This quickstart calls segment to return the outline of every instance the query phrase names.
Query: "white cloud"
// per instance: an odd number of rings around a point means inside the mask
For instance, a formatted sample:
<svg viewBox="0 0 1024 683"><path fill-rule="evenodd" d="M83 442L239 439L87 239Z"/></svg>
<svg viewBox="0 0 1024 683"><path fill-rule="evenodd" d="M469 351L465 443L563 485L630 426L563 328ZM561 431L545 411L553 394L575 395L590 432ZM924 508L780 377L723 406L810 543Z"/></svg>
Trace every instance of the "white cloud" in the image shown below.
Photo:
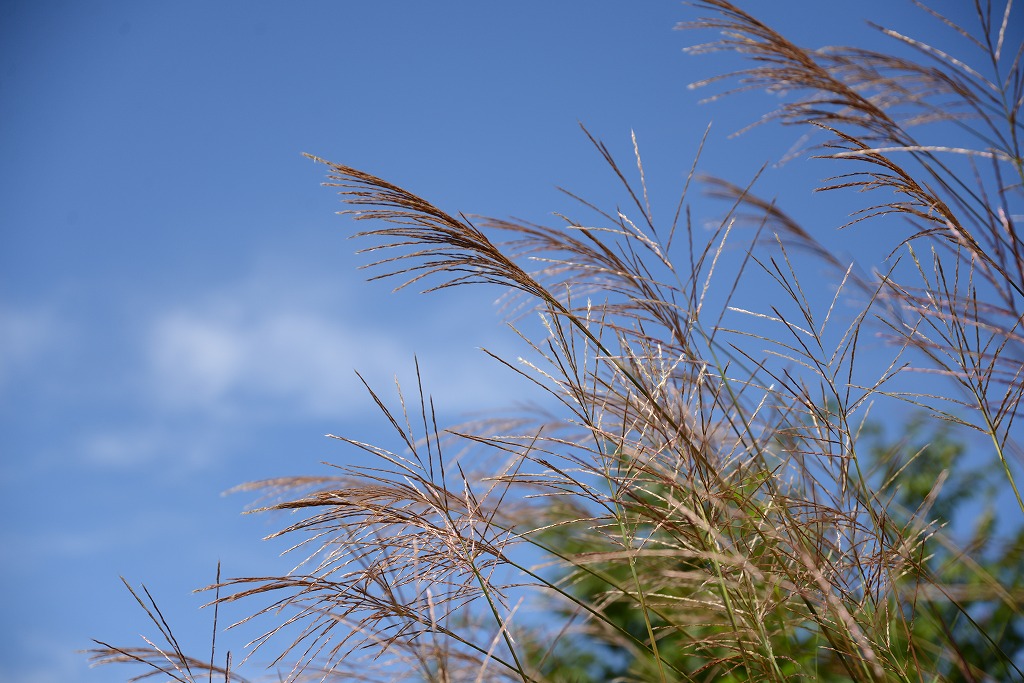
<svg viewBox="0 0 1024 683"><path fill-rule="evenodd" d="M473 348L495 338L502 328L496 314L466 315L449 297L395 298L379 287L370 292L374 299L353 300L367 291L335 278L305 278L291 273L250 278L158 312L150 322L145 340L146 384L143 390L164 409L243 419L329 417L375 411L355 371L388 396L396 374L410 391L415 383L414 355L424 360L427 390L446 411L466 411L511 399L499 386L510 375ZM441 378L441 383L429 383L429 377Z"/></svg>
<svg viewBox="0 0 1024 683"><path fill-rule="evenodd" d="M177 408L235 412L239 402L271 402L292 411L310 415L330 414L352 406L353 369L385 366L402 357L404 351L394 342L366 329L358 332L311 312L214 306L166 313L153 322L149 343L149 356L156 394L166 404Z"/></svg>
<svg viewBox="0 0 1024 683"><path fill-rule="evenodd" d="M496 405L509 405L525 385L474 347L501 345L502 326L498 316L486 310L467 313L466 299L452 296L394 297L384 288L364 288L323 272L257 269L251 276L166 303L153 299L143 315L100 330L82 325L90 335L76 341L68 362L69 391L63 401L89 400L97 418L75 427L71 450L89 465L112 469L145 467L157 462L179 475L199 470L288 423L317 421L324 431L344 429L341 421L366 420L370 426L382 417L357 376L357 370L390 407L397 408L393 381L398 378L408 401L416 401L415 356L422 362L425 391L433 397L445 423ZM21 323L20 339L52 344L54 327ZM109 368L110 373L76 375L80 368ZM36 348L24 340L17 348Z"/></svg>
<svg viewBox="0 0 1024 683"><path fill-rule="evenodd" d="M165 396L171 395L179 400L203 403L221 396L238 380L243 364L242 354L252 353L252 341L244 338L245 331L221 321L204 319L198 315L185 312L172 312L156 321L152 334L151 347L151 359L159 376L159 385Z"/></svg>

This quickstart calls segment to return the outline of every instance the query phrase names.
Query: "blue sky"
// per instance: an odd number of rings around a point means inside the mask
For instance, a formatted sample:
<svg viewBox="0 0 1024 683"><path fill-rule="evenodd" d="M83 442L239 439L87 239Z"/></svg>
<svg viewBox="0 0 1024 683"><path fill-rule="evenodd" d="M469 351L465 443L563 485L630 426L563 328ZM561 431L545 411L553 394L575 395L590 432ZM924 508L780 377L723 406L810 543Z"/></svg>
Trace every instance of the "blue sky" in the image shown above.
<svg viewBox="0 0 1024 683"><path fill-rule="evenodd" d="M729 67L729 59L699 60L681 52L696 37L671 29L695 12L675 1L474 3L354 2L52 2L4 2L0 15L0 486L2 506L0 681L83 683L120 678L117 671L89 671L78 651L93 637L130 645L148 628L117 576L148 584L185 641L204 647L209 619L190 590L211 581L219 559L226 575L256 574L287 566L260 537L273 530L272 521L238 514L250 500L221 493L252 478L316 472L321 461L356 462L357 455L322 436L331 431L370 441L383 429L353 370L387 391L396 373L410 381L414 353L443 414L455 416L507 402L525 391L476 349L485 346L514 356L518 347L492 304L499 291L456 291L425 298L412 291L392 295L389 283L367 283L334 194L320 187L324 169L299 156L305 151L381 175L449 210L543 221L569 206L556 185L599 198L612 180L577 127L580 121L628 161L631 129L639 138L656 213L670 213L707 122L714 121L702 168L744 184L761 164L779 159L795 141L788 131L758 129L736 140L728 137L771 105L754 97L702 105L686 84ZM946 35L903 2L829 3L789 0L746 4L802 44L877 41L860 19L882 19L928 41ZM793 213L829 228L843 221L835 198L809 197L805 190L830 172L805 163L770 169L761 187ZM952 0L934 5L942 11L965 5Z"/></svg>

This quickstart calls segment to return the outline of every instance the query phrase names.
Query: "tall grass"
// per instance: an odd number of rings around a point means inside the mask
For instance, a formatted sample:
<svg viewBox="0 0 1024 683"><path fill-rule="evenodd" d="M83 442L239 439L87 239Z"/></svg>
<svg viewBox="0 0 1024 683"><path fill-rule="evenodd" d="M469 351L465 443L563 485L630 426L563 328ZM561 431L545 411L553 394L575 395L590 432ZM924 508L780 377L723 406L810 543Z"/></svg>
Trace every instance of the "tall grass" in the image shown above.
<svg viewBox="0 0 1024 683"><path fill-rule="evenodd" d="M921 6L970 49L960 58L890 29L895 55L851 48L803 49L726 0L696 3L708 15L682 27L721 34L691 52L731 51L748 58L748 69L700 82L775 92L783 104L762 121L804 127L837 173L822 191L861 190L867 202L847 227L869 221L904 227L884 264L848 264L754 188L696 176L699 153L667 221L654 218L637 141L628 169L596 137L589 138L625 192L621 209L573 197L588 219L567 218L559 227L454 215L382 178L320 158L353 218L372 226L360 233L379 276L435 290L458 285L498 284L542 321L537 334L522 324L523 359L494 358L558 407L552 412L502 414L482 423L442 429L422 385L390 401L366 387L394 434L390 446L335 437L368 455L373 464L322 476L287 477L246 486L271 498L261 512L293 512L278 535L291 539L302 563L289 575L218 580L214 605L246 600L267 629L248 654L269 652L280 677L436 681L740 680L930 681L1023 679L1021 460L1015 424L1024 390L1024 246L1016 227L1024 177L1019 141L1024 80L1014 10L975 3L978 24L966 29ZM129 649L103 645L92 652L96 662L133 661L176 680L238 679L231 668L184 655L157 610L140 600L171 645ZM994 462L1013 508L964 533L945 524L981 479L958 481L964 448L949 426L985 436L970 454L969 472ZM879 439L868 408L906 401L924 411L902 440ZM708 231L694 225L690 199L698 184L727 207ZM749 282L774 286L771 302L754 311L740 297ZM884 363L861 347L881 334L891 343ZM909 371L938 375L918 383L905 381Z"/></svg>

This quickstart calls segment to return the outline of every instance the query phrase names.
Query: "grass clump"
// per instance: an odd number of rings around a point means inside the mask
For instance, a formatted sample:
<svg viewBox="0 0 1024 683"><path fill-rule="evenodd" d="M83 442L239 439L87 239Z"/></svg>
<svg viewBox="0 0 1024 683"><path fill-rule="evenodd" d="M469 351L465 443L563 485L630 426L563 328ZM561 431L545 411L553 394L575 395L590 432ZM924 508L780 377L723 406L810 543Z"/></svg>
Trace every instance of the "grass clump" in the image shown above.
<svg viewBox="0 0 1024 683"><path fill-rule="evenodd" d="M527 352L519 362L495 357L557 408L442 429L424 387L392 404L366 387L395 435L391 447L337 438L368 454L374 464L316 477L288 477L247 486L271 498L262 511L289 511L294 519L281 532L305 558L290 575L218 580L213 604L268 600L252 617L271 621L252 651L274 650L273 665L284 678L452 681L907 681L1012 680L1024 678L1021 463L1015 423L1024 390L1024 245L1016 228L1024 173L1019 140L1024 86L1012 8L975 3L977 26L964 28L921 5L972 51L962 58L883 27L898 52L801 48L728 1L696 2L709 15L682 28L719 31L720 38L690 49L698 55L731 50L749 59L746 69L697 84L731 81L737 90L770 90L783 103L761 123L799 126L821 141L815 155L842 170L819 191L859 190L868 201L845 227L866 231L865 220L894 225L890 259L870 267L845 262L754 188L691 173L667 223L654 218L635 137L635 172L625 170L598 139L589 138L621 185L626 208L606 207L575 197L588 220L566 217L559 227L452 214L382 178L322 159L351 216L372 226L360 233L380 277L434 289L490 283L509 290L518 310L536 309L541 326L519 330ZM194 672L239 681L229 666L202 665L182 653L154 606L146 608L172 646L128 649L102 645L93 653L97 662L134 661L179 681L198 680ZM900 401L920 409L899 438L888 438L868 409ZM698 184L727 208L709 230L694 227L689 195ZM750 285L773 288L771 303L741 301ZM862 349L881 334L891 354Z"/></svg>

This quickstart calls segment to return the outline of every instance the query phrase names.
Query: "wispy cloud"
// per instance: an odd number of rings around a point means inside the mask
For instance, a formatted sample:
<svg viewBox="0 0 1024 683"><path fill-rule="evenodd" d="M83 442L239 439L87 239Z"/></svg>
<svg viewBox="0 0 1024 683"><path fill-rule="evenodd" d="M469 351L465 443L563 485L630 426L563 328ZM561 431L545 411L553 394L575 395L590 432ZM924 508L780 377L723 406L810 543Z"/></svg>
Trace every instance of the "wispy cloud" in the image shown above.
<svg viewBox="0 0 1024 683"><path fill-rule="evenodd" d="M252 408L269 403L292 414L323 415L353 407L352 385L354 367L377 369L398 362L406 351L393 341L365 328L361 332L313 313L278 310L229 309L216 307L173 311L158 317L153 323L148 347L156 397L169 407L220 412L236 412L243 404Z"/></svg>
<svg viewBox="0 0 1024 683"><path fill-rule="evenodd" d="M481 345L493 348L502 328L498 317L486 311L487 300L473 302L474 315L459 294L434 297L392 297L385 288L364 288L353 281L359 276L277 264L253 269L243 276L200 291L151 293L145 309L108 301L117 324L103 323L72 305L0 310L0 394L13 405L31 405L39 428L49 428L58 418L65 426L54 432L19 467L55 467L70 455L78 462L107 469L133 469L159 463L180 472L195 472L251 446L277 426L322 424L325 432L356 421L376 419L377 410L357 376L356 370L389 402L394 399L394 379L399 379L408 398L416 391L415 356L423 365L425 390L433 397L439 410L455 419L496 404L514 401L512 374L474 349Z"/></svg>
<svg viewBox="0 0 1024 683"><path fill-rule="evenodd" d="M421 309L403 310L395 300L392 316L326 292L321 286L296 284L294 277L288 287L275 287L255 278L207 293L195 301L180 303L153 316L145 342L149 391L161 408L223 416L264 415L269 409L278 419L331 416L374 409L355 374L357 370L373 382L388 382L397 374L407 386L415 381L413 362L415 354L426 355L443 370L444 383L426 387L449 410L471 410L491 396L502 370L482 357L467 359L467 347L438 341L437 335L424 334L426 327L441 326L444 334L461 341L466 328L478 328L479 316L425 315ZM480 365L493 365L494 376L480 370Z"/></svg>
<svg viewBox="0 0 1024 683"><path fill-rule="evenodd" d="M22 373L27 374L33 365L54 348L63 334L67 338L66 331L56 316L48 309L23 309L19 310L0 308L0 388L13 380L15 376Z"/></svg>

